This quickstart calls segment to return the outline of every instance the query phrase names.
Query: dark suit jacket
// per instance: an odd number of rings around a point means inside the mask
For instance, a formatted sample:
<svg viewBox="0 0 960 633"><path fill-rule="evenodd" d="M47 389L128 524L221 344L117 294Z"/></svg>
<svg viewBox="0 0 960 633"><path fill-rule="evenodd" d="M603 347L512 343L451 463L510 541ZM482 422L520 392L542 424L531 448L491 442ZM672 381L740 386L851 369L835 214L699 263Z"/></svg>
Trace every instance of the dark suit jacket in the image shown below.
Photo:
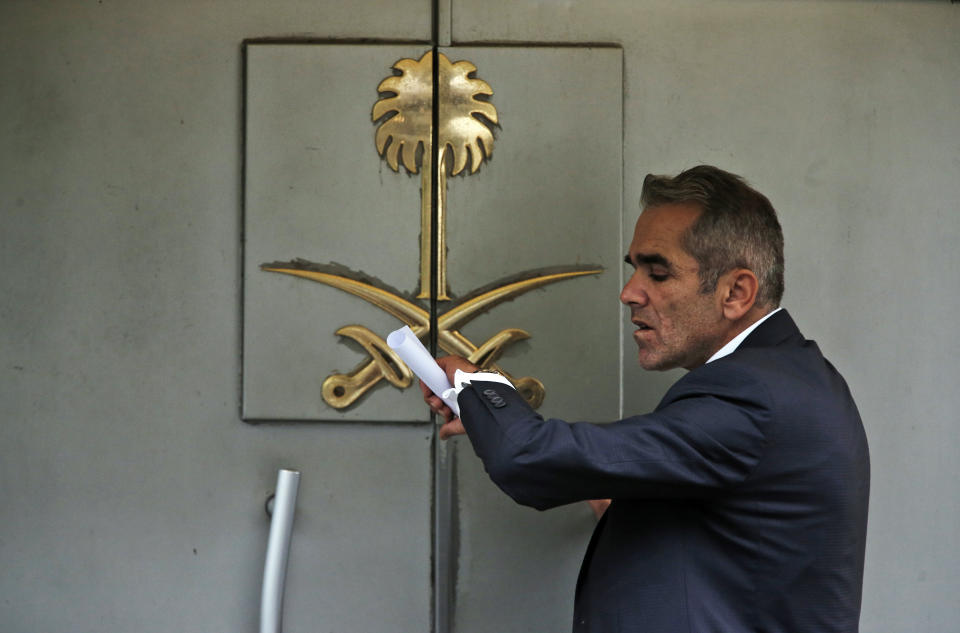
<svg viewBox="0 0 960 633"><path fill-rule="evenodd" d="M509 386L477 381L458 398L468 436L494 482L519 503L542 509L585 499L614 498L590 540L576 588L574 632L699 633L851 633L858 630L869 488L869 455L861 419L845 382L812 341L805 341L790 316L782 310L753 331L733 354L690 371L670 389L654 412L603 425L541 419Z"/></svg>

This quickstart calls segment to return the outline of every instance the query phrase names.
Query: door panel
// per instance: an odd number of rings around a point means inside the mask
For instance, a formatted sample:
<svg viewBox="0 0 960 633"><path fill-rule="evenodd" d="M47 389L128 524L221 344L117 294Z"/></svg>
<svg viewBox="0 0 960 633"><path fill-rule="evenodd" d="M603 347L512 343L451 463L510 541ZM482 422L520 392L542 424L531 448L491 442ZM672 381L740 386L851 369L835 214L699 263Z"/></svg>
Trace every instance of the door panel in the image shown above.
<svg viewBox="0 0 960 633"><path fill-rule="evenodd" d="M477 75L490 83L500 123L492 159L477 174L448 181L448 274L452 291L459 293L520 272L574 264L597 264L603 272L556 283L497 307L462 329L471 340L483 340L504 327L518 327L529 331L532 337L507 350L500 364L515 376L534 376L543 382L546 394L540 413L570 420L614 420L619 414L621 224L622 50L615 48L484 48L448 49L450 60L468 59L478 67ZM459 548L456 571L453 628L458 633L569 630L576 575L596 519L586 504L576 504L542 513L517 505L491 483L466 439L457 439L455 466L457 514L453 523Z"/></svg>
<svg viewBox="0 0 960 633"><path fill-rule="evenodd" d="M334 334L343 325L360 324L383 337L398 326L396 319L355 296L322 283L261 270L261 264L301 258L379 277L382 283L412 294L418 284L419 182L390 171L378 157L373 142L372 104L377 100L377 86L396 59L420 54L422 47L258 44L247 46L246 94L243 414L247 420L327 421L321 425L281 425L271 431L300 435L301 455L286 453L276 461L295 465L303 472L296 511L284 601L285 631L359 631L377 633L431 630L433 427L417 389L402 391L382 381L354 406L338 411L321 398L321 383L330 373L350 371L367 356L364 350ZM364 421L405 423L370 425Z"/></svg>

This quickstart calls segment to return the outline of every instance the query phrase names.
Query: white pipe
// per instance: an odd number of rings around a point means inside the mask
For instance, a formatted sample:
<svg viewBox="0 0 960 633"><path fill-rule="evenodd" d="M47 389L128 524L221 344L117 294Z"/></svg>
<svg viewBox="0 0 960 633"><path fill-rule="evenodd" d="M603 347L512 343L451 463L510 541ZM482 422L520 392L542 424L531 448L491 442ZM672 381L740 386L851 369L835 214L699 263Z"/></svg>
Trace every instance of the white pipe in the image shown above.
<svg viewBox="0 0 960 633"><path fill-rule="evenodd" d="M295 506L300 476L299 471L280 469L278 473L264 569L261 602L260 625L260 633L280 633L281 627L283 595Z"/></svg>

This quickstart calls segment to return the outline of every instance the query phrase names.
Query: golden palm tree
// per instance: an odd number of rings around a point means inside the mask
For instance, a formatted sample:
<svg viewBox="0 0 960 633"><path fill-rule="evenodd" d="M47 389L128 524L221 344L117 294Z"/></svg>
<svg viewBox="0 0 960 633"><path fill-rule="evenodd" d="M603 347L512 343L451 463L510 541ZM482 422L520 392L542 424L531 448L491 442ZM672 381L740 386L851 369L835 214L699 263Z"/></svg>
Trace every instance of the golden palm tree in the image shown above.
<svg viewBox="0 0 960 633"><path fill-rule="evenodd" d="M377 151L394 171L399 171L400 163L412 174L421 173L421 243L420 292L417 298L429 298L430 261L431 179L433 84L433 55L429 50L419 60L401 59L392 66L401 73L387 78L378 85L378 90L383 96L373 105L372 118L374 122L380 121L375 137ZM433 251L438 263L438 300L447 300L445 229L446 174L449 166L451 175L458 175L470 164L470 173L475 173L492 154L493 144L492 126L498 123L497 110L490 102L477 98L482 95L488 97L494 93L488 83L471 76L477 67L468 61L451 62L444 54L439 53L438 84L438 179L437 186L438 208L438 239Z"/></svg>

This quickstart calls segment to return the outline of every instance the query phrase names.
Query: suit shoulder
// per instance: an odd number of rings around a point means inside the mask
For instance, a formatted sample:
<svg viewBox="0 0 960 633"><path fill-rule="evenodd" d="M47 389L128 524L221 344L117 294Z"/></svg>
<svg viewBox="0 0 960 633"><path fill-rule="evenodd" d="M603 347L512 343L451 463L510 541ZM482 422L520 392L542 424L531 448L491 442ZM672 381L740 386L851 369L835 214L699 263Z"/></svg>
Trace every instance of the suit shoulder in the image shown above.
<svg viewBox="0 0 960 633"><path fill-rule="evenodd" d="M729 362L729 356L692 370L671 387L663 401L667 402L687 397L706 396L713 396L721 398L746 399L769 403L769 395L767 386L766 375L762 368L751 363L739 362Z"/></svg>

